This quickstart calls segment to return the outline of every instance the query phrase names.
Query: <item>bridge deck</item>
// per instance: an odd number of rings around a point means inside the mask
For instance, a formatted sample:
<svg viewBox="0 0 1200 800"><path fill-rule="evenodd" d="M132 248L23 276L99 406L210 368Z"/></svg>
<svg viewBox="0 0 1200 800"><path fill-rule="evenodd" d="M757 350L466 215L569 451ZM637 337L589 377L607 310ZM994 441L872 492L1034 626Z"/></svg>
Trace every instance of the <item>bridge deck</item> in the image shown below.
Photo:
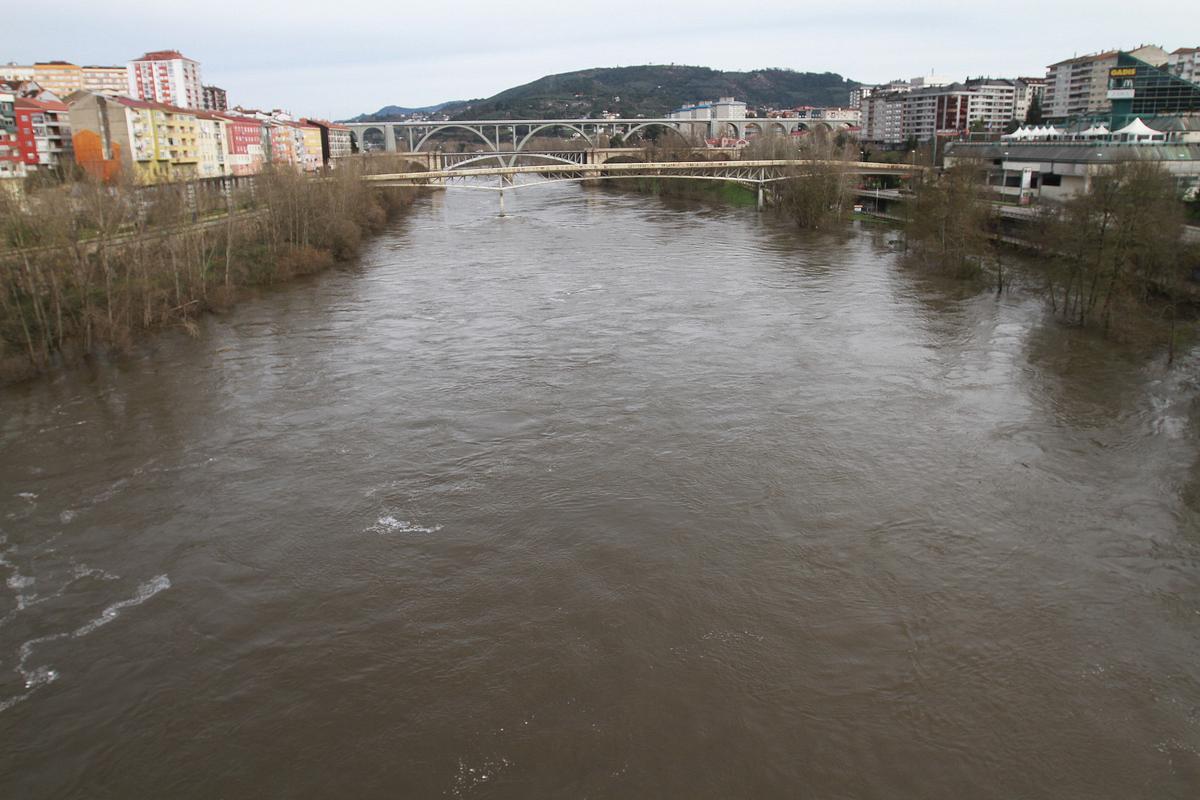
<svg viewBox="0 0 1200 800"><path fill-rule="evenodd" d="M726 161L635 162L609 163L594 165L556 164L497 167L485 167L385 174L364 176L367 181L392 183L455 179L471 177L510 177L524 174L550 176L600 175L625 172L643 176L683 172L740 173L747 177L729 179L756 180L748 174L753 171L778 174L788 170L831 166L844 167L849 174L910 174L915 170L912 165L871 162L853 162L822 160L731 160Z"/></svg>

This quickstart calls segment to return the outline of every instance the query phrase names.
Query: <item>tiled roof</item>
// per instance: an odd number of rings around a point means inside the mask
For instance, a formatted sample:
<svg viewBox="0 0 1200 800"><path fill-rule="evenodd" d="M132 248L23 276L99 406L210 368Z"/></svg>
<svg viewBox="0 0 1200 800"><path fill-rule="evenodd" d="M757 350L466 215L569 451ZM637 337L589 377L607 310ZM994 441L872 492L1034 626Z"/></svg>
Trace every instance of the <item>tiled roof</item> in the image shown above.
<svg viewBox="0 0 1200 800"><path fill-rule="evenodd" d="M172 50L164 50L162 51L152 51L146 53L140 58L134 61L160 61L182 59L189 60L178 51Z"/></svg>
<svg viewBox="0 0 1200 800"><path fill-rule="evenodd" d="M15 103L16 108L32 108L45 110L49 111L64 112L68 111L68 106L64 103L56 101L44 100L39 100L32 98L18 98Z"/></svg>

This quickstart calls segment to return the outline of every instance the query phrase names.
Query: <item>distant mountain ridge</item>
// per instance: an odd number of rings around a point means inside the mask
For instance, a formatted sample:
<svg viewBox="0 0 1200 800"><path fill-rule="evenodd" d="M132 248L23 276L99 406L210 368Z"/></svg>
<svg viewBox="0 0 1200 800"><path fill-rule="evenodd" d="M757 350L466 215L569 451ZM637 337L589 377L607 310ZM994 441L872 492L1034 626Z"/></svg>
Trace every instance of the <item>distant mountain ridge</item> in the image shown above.
<svg viewBox="0 0 1200 800"><path fill-rule="evenodd" d="M779 67L742 72L717 70L705 67L674 65L648 65L631 67L596 68L550 75L484 99L452 102L414 109L388 105L373 114L363 114L351 121L383 121L414 113L444 113L455 119L548 119L594 117L606 111L625 117L661 117L685 103L731 96L753 107L846 106L851 90L861 85L836 73L799 72Z"/></svg>
<svg viewBox="0 0 1200 800"><path fill-rule="evenodd" d="M343 121L350 122L374 122L400 119L416 114L432 114L442 112L452 113L454 107L465 105L470 101L447 101L433 105L418 107L408 107L392 105L387 105L372 113L365 113Z"/></svg>

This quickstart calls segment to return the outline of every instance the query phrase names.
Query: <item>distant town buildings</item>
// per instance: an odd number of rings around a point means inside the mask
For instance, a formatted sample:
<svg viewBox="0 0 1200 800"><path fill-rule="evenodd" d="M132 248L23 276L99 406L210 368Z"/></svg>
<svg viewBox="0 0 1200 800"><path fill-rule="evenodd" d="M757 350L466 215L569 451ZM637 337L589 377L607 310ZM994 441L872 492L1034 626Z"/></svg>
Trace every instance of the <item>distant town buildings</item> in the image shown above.
<svg viewBox="0 0 1200 800"><path fill-rule="evenodd" d="M57 170L76 165L103 181L123 178L142 183L256 174L272 163L312 173L351 155L353 149L350 129L337 123L297 119L282 110L230 109L224 88L202 84L200 63L175 50L158 50L128 62L126 66L80 66L64 60L0 65L0 177L21 177L37 170Z"/></svg>
<svg viewBox="0 0 1200 800"><path fill-rule="evenodd" d="M685 104L667 115L668 119L689 120L736 119L744 119L748 116L746 103L736 100L732 97L722 97L715 101L707 101Z"/></svg>
<svg viewBox="0 0 1200 800"><path fill-rule="evenodd" d="M73 91L81 90L118 93L126 91L126 68L118 66L81 66L65 61L48 61L27 65L10 64L0 65L0 80L23 83L34 82L42 89L49 91L61 98Z"/></svg>

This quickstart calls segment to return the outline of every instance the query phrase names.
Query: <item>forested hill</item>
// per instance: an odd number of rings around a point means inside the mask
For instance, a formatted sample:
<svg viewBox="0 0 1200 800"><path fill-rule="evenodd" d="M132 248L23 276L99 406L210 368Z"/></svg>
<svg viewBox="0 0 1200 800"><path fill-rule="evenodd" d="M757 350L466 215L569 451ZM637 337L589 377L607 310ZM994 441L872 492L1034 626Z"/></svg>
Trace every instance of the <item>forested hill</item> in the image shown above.
<svg viewBox="0 0 1200 800"><path fill-rule="evenodd" d="M767 104L778 107L805 105L843 106L847 104L849 91L858 85L834 73L809 73L778 69L766 69L747 72L725 72L703 67L654 65L646 66L590 69L547 76L527 84L506 90L490 98L469 103L454 110L457 118L553 118L594 116L607 110L625 117L659 117L687 102L731 96L755 106Z"/></svg>
<svg viewBox="0 0 1200 800"><path fill-rule="evenodd" d="M642 66L590 69L552 75L506 90L486 99L447 104L443 111L458 119L502 119L591 117L607 111L626 117L660 117L684 103L731 96L752 106L792 107L801 105L844 106L848 103L848 93L859 84L834 73L799 72L785 69L763 69L746 72L728 72L702 67L667 65Z"/></svg>

